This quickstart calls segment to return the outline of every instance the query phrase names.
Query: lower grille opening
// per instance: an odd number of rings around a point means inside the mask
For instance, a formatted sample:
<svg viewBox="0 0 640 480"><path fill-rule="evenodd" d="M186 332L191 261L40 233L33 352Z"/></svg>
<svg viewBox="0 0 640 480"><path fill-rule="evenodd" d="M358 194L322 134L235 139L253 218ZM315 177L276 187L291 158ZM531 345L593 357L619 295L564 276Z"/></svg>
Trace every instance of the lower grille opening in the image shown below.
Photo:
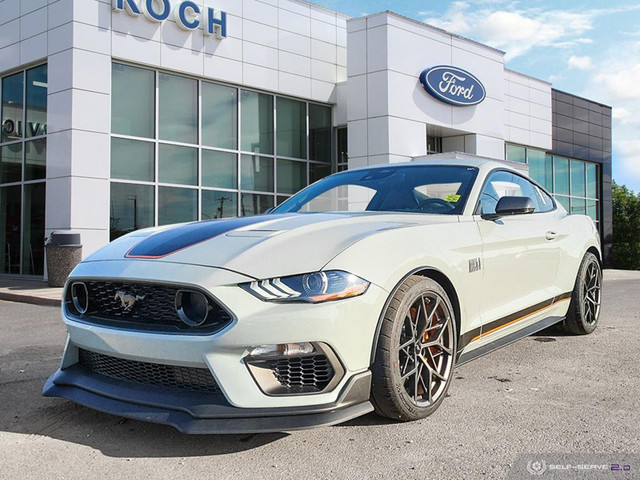
<svg viewBox="0 0 640 480"><path fill-rule="evenodd" d="M301 393L320 392L326 388L334 376L334 371L327 357L323 355L314 355L316 356L286 358L269 361L268 366L272 371L277 381L291 393Z"/></svg>
<svg viewBox="0 0 640 480"><path fill-rule="evenodd" d="M210 371L206 368L185 367L128 360L82 349L79 349L79 364L94 373L121 380L142 384L158 386L181 390L208 393L219 393L219 388Z"/></svg>
<svg viewBox="0 0 640 480"><path fill-rule="evenodd" d="M245 359L246 364L254 379L262 391L268 395L293 395L321 393L333 389L344 375L344 370L337 358L329 348L318 344L314 344L316 350L315 354L291 357L263 358L253 358L249 357Z"/></svg>

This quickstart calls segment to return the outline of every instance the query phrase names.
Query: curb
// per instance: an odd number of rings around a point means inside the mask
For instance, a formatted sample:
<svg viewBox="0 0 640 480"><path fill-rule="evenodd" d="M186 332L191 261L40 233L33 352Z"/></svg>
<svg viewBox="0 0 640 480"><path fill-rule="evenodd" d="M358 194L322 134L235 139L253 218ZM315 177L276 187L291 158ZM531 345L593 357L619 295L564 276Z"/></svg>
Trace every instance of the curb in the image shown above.
<svg viewBox="0 0 640 480"><path fill-rule="evenodd" d="M61 299L46 298L30 295L18 294L6 292L0 292L0 300L31 304L35 305L61 307Z"/></svg>

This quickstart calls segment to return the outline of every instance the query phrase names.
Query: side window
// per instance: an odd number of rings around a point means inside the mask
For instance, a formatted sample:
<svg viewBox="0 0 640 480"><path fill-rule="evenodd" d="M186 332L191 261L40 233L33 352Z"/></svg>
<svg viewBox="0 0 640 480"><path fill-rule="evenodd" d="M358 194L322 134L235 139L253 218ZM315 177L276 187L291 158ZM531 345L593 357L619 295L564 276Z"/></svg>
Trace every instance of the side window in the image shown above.
<svg viewBox="0 0 640 480"><path fill-rule="evenodd" d="M505 171L499 171L491 174L481 194L480 198L482 214L490 214L494 213L498 202L503 196L526 196L532 199L535 206L535 213L547 212L553 210L553 202L550 197L535 185L526 179L518 175Z"/></svg>
<svg viewBox="0 0 640 480"><path fill-rule="evenodd" d="M539 202L540 208L539 212L543 213L551 211L554 209L554 206L552 198L540 188L534 185L536 192L539 196Z"/></svg>

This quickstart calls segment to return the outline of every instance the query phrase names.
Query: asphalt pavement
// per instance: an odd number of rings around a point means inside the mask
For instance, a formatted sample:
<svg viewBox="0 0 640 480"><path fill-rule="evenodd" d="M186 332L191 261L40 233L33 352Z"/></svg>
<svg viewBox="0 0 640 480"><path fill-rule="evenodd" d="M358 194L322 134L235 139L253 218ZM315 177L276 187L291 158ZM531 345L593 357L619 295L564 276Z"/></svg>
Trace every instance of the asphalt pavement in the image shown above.
<svg viewBox="0 0 640 480"><path fill-rule="evenodd" d="M422 421L402 424L385 421L372 414L338 426L289 433L217 436L186 436L169 427L128 420L94 411L62 399L41 397L44 380L57 368L66 335L57 308L0 301L0 479L128 479L141 478L236 479L365 479L392 478L415 479L539 478L640 478L640 274L608 274L605 281L603 307L599 328L590 336L576 337L547 332L523 340L456 369L450 395L434 415ZM557 469L565 465L592 464L590 469ZM603 469L617 463L622 470Z"/></svg>

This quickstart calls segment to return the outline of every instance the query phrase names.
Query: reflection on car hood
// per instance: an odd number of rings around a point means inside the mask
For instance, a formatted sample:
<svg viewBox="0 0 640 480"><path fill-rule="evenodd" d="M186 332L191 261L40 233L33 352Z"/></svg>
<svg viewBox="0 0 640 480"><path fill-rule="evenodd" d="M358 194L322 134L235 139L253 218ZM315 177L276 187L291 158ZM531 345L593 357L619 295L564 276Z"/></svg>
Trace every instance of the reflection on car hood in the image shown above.
<svg viewBox="0 0 640 480"><path fill-rule="evenodd" d="M267 215L216 220L174 225L138 231L118 239L92 255L84 261L118 260L129 257L133 261L146 261L194 264L228 269L261 279L320 270L325 264L342 251L364 237L387 230L427 224L458 222L458 216L367 212L351 213L327 213Z"/></svg>

